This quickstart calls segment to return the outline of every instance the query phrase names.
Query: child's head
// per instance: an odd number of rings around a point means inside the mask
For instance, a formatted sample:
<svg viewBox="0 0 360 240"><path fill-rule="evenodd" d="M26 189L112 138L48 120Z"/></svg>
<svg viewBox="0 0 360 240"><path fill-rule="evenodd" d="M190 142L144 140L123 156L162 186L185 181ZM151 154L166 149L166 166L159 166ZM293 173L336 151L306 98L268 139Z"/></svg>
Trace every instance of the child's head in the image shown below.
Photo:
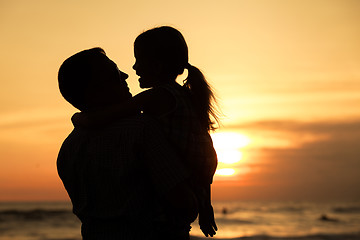
<svg viewBox="0 0 360 240"><path fill-rule="evenodd" d="M134 49L136 61L135 65L133 67L141 78L145 75L150 75L150 77L154 78L158 81L167 80L175 80L178 75L183 73L188 61L188 48L184 38L180 32L174 28L167 26L162 26L145 31L137 37L134 43ZM145 88L154 86L149 81L145 82L140 80L140 86Z"/></svg>
<svg viewBox="0 0 360 240"><path fill-rule="evenodd" d="M185 68L188 70L188 75L184 82L184 87L188 88L191 94L194 105L203 128L209 130L215 128L213 119L217 122L217 114L213 104L215 98L211 88L201 71L196 67L189 64L188 48L184 38L178 30L172 27L167 26L163 26L148 30L139 35L134 42L134 50L136 61L133 67L139 77L140 88L149 88L158 86L176 80L177 76L183 73Z"/></svg>

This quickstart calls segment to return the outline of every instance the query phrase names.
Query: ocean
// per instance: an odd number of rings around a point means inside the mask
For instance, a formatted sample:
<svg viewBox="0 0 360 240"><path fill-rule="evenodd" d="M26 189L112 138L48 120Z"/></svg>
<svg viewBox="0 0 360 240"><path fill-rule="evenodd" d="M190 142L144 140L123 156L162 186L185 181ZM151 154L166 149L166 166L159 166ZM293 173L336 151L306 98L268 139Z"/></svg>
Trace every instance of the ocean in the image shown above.
<svg viewBox="0 0 360 240"><path fill-rule="evenodd" d="M250 239L257 240L264 239L268 240L283 239L305 239L318 240L322 239L333 240L360 240L360 202L296 202L256 201L215 201L213 205L219 230L215 237L219 239ZM80 240L80 221L71 213L71 204L67 202L0 202L0 240ZM204 238L196 221L193 225L191 235L193 240Z"/></svg>

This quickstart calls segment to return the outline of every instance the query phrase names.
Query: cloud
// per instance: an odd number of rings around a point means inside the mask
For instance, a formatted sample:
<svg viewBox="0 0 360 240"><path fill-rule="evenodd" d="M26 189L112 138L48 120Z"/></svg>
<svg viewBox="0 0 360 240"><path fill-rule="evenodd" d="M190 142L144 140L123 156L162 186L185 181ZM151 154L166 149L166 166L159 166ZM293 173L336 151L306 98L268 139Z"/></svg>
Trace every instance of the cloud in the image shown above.
<svg viewBox="0 0 360 240"><path fill-rule="evenodd" d="M359 176L360 164L360 120L351 120L353 121L321 122L274 121L262 121L249 123L233 126L231 127L244 131L255 132L259 135L270 132L277 136L287 137L291 139L308 135L315 136L310 140L301 142L301 144L285 147L267 146L254 146L252 150L253 155L249 162L254 161L258 162L257 167L259 170L250 174L248 180L258 183L260 182L264 187L266 186L268 194L274 197L279 196L290 198L305 199L325 199L329 198L336 199L360 199L360 180Z"/></svg>
<svg viewBox="0 0 360 240"><path fill-rule="evenodd" d="M310 122L291 120L269 120L250 122L234 125L230 125L226 127L231 128L238 128L242 129L246 128L255 129L253 128L260 129L274 130L293 131L300 131L323 132L331 132L346 131L350 130L351 131L356 130L360 132L360 119L353 119L355 120L341 121L316 121Z"/></svg>
<svg viewBox="0 0 360 240"><path fill-rule="evenodd" d="M311 142L334 141L336 145L350 144L360 138L360 119L353 119L355 120L341 121L317 121L309 122L290 120L272 120L258 121L226 126L226 129L240 131L259 136L264 135L272 135L286 138L303 143L301 145Z"/></svg>
<svg viewBox="0 0 360 240"><path fill-rule="evenodd" d="M3 114L0 120L0 141L3 146L16 146L20 147L37 145L42 146L45 144L58 144L59 139L63 139L72 130L72 125L70 120L71 114L66 113L66 109L62 109L30 108L30 109L18 111L14 111L9 113Z"/></svg>

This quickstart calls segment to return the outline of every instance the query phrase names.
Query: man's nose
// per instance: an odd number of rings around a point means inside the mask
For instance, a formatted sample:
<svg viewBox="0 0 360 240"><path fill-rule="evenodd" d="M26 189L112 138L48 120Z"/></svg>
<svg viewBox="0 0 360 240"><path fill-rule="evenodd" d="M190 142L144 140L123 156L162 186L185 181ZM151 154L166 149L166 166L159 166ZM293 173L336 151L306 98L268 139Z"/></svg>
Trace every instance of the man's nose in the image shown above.
<svg viewBox="0 0 360 240"><path fill-rule="evenodd" d="M137 65L136 61L132 67L134 71L135 70L136 72Z"/></svg>

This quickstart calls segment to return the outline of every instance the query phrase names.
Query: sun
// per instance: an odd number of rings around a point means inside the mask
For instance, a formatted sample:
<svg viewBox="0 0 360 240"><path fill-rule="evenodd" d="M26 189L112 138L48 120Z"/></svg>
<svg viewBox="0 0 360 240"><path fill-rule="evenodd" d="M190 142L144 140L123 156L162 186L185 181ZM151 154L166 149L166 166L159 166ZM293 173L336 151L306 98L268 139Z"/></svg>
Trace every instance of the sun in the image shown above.
<svg viewBox="0 0 360 240"><path fill-rule="evenodd" d="M217 175L224 176L230 176L235 174L235 170L231 168L221 168L223 169L218 169L216 172Z"/></svg>
<svg viewBox="0 0 360 240"><path fill-rule="evenodd" d="M234 149L243 147L247 146L250 142L250 139L246 136L245 135L233 132L217 132L219 133L215 133L211 134L214 145L214 147L221 149L227 149L231 148Z"/></svg>
<svg viewBox="0 0 360 240"><path fill-rule="evenodd" d="M241 161L243 156L241 149L246 146L250 143L250 139L246 136L238 133L230 132L218 132L220 133L215 133L211 135L213 140L214 147L216 151L218 156L218 160L219 164L215 175L222 176L233 176L239 172L234 169L237 165L237 163Z"/></svg>
<svg viewBox="0 0 360 240"><path fill-rule="evenodd" d="M242 159L242 152L237 149L218 149L217 151L218 161L222 163L230 164L238 162Z"/></svg>

